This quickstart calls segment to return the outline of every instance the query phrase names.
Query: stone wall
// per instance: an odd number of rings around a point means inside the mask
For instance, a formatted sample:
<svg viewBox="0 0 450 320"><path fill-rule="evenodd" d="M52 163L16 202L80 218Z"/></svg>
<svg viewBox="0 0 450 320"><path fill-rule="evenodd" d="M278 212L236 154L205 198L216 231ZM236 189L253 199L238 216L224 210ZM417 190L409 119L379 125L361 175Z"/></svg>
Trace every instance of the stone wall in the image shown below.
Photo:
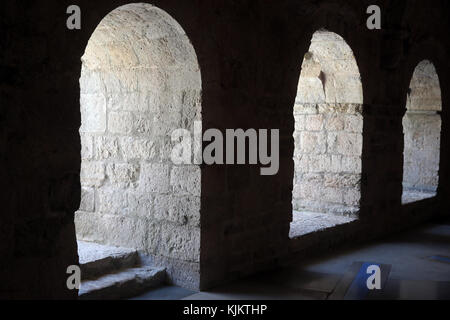
<svg viewBox="0 0 450 320"><path fill-rule="evenodd" d="M295 124L294 138L295 144L294 156L295 166L293 198L293 210L339 214L356 216L359 209L360 191L363 121L362 111L362 87L358 68L351 49L340 35L324 30L314 32L309 50L303 61L294 110Z"/></svg>
<svg viewBox="0 0 450 320"><path fill-rule="evenodd" d="M366 25L368 3L358 0L286 0L199 1L155 0L153 4L168 13L182 26L195 48L202 76L202 129L280 128L280 172L274 176L261 176L259 166L201 166L201 190L200 287L206 288L279 265L283 260L327 252L343 245L351 245L397 232L450 212L450 107L449 22L450 2L436 0L398 1L378 1L382 11L382 30L367 30ZM63 1L2 1L0 10L2 34L0 42L5 49L0 51L1 70L0 145L0 255L0 298L76 298L77 292L66 289L67 267L78 262L73 214L80 206L80 167L81 159L80 124L80 60L94 31L105 16L128 1L118 0L78 0L82 13L82 30L66 29L66 9L72 2ZM352 49L358 65L364 92L364 120L359 221L296 239L289 239L289 226L292 219L292 198L294 167L294 126L293 107L297 93L302 59L311 44L311 34L322 28L341 35ZM404 142L402 123L411 76L418 63L426 59L432 61L439 76L442 96L442 126L439 181L436 198L407 205L401 204Z"/></svg>
<svg viewBox="0 0 450 320"><path fill-rule="evenodd" d="M171 133L178 128L187 129L194 135L194 121L201 121L201 80L196 55L189 40L179 25L163 11L149 5L139 4L118 8L104 18L93 34L85 51L80 82L82 163L81 168L81 205L76 217L77 239L140 250L168 268L169 276L175 283L194 288L199 287L200 219L200 167L195 165L174 165L171 160L172 148L177 141L171 141ZM176 272L170 267L177 264Z"/></svg>
<svg viewBox="0 0 450 320"><path fill-rule="evenodd" d="M412 77L407 99L407 110L403 119L404 139L404 168L403 185L405 191L422 191L435 192L438 186L439 176L440 149L441 131L441 119L440 112L442 108L440 84L439 79L434 66L430 61L422 61L416 68Z"/></svg>

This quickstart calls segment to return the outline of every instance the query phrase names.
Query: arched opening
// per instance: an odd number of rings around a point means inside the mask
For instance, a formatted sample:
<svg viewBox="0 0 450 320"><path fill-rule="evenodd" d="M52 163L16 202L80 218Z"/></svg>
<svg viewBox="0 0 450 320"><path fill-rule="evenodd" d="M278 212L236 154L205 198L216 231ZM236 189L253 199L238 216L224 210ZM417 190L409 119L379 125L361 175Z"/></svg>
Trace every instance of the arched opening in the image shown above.
<svg viewBox="0 0 450 320"><path fill-rule="evenodd" d="M291 225L290 238L295 237L355 220L358 216L360 193L363 118L362 113L363 96L361 79L356 61L352 51L343 38L336 34L325 30L320 30L314 33L309 50L304 57L294 109L295 124L294 139L295 144L294 155L293 221Z"/></svg>
<svg viewBox="0 0 450 320"><path fill-rule="evenodd" d="M424 60L417 65L413 74L408 92L407 100L406 113L403 119L404 143L403 191L402 202L407 203L414 202L435 196L437 190L439 178L440 145L441 125L441 118L440 113L442 109L441 93L439 79L434 66L430 61Z"/></svg>
<svg viewBox="0 0 450 320"><path fill-rule="evenodd" d="M119 247L132 248L151 258L152 263L166 267L170 279L175 283L196 289L199 285L200 234L200 184L201 174L199 165L176 165L171 160L172 147L179 142L171 139L172 132L177 129L185 129L194 134L194 123L201 121L201 75L194 49L180 25L164 11L149 4L128 4L114 10L103 19L91 36L82 60L82 72L80 82L81 93L80 98L82 121L80 132L82 144L82 167L81 171L82 201L75 221L78 240Z"/></svg>

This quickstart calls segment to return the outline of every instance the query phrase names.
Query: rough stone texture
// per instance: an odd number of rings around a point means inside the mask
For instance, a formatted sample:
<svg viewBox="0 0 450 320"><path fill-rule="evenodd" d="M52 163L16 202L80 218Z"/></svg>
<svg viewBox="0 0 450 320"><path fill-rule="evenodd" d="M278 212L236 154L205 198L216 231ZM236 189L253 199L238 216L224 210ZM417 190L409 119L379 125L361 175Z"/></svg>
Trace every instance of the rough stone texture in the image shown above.
<svg viewBox="0 0 450 320"><path fill-rule="evenodd" d="M181 128L190 130L193 135L194 121L201 121L200 106L201 83L200 72L195 53L189 40L180 26L162 10L146 4L130 4L114 10L105 17L91 36L84 55L80 82L81 94L81 140L83 153L81 169L82 201L76 220L77 235L79 239L99 242L104 244L134 248L150 255L168 257L174 260L199 263L200 255L200 170L198 166L175 166L170 159L171 142L170 137L173 130ZM178 279L181 286L187 284ZM198 282L193 288L200 287Z"/></svg>
<svg viewBox="0 0 450 320"><path fill-rule="evenodd" d="M94 279L102 275L123 269L136 267L140 263L138 254L136 250L124 248L106 246L88 242L78 241L78 247L79 261L82 273L81 275L83 280L90 279Z"/></svg>
<svg viewBox="0 0 450 320"><path fill-rule="evenodd" d="M435 0L400 1L382 0L378 2L382 9L382 30L366 30L367 2L358 0L287 0L197 1L155 0L153 4L168 13L182 26L195 48L202 73L202 114L203 130L211 128L280 128L280 172L274 176L260 176L259 166L201 166L201 237L200 264L177 260L180 269L171 266L172 273L183 280L188 278L205 288L275 266L285 259L331 251L343 244L353 244L394 233L450 211L450 121L449 22L450 2ZM0 3L1 49L0 166L0 298L77 299L77 292L66 289L67 267L78 262L73 213L80 207L80 158L105 157L106 152L97 152L90 134L80 136L80 60L95 29L106 15L129 1L113 0L77 0L82 10L82 30L67 31L65 13L69 2L59 1L10 1ZM359 220L295 239L289 239L289 227L292 220L292 198L294 163L294 122L293 111L302 60L310 45L312 35L322 27L343 37L354 53L362 80L364 95L364 123ZM402 206L403 139L402 120L405 113L407 93L416 64L425 59L432 61L439 76L442 96L442 126L439 181L436 197ZM118 139L119 147L126 145L127 160L158 157L161 150L157 141L146 141L144 136L131 145L125 137ZM86 228L103 227L96 215L90 212L79 217L95 221ZM148 119L138 117L139 131L150 131ZM115 142L107 142L109 153L116 157ZM99 79L93 76L91 88L96 88ZM141 224L129 223L126 228L137 229ZM115 98L124 96L115 91L107 105ZM147 105L127 103L127 106L143 108ZM123 218L111 214L103 220ZM146 241L159 238L156 231ZM110 238L119 238L112 228ZM169 260L160 256L162 266ZM130 94L127 99L139 99ZM135 112L130 109L115 112Z"/></svg>
<svg viewBox="0 0 450 320"><path fill-rule="evenodd" d="M289 237L293 238L305 235L313 232L317 232L337 226L355 221L355 219L338 215L327 214L321 213L307 212L303 212L293 211L293 220L291 224L290 229Z"/></svg>
<svg viewBox="0 0 450 320"><path fill-rule="evenodd" d="M148 267L144 267L140 268L134 268L111 274L106 275L94 280L83 281L79 291L79 298L82 300L112 300L130 298L138 295L146 291L150 288L159 286L163 284L165 280L165 270L160 268Z"/></svg>
<svg viewBox="0 0 450 320"><path fill-rule="evenodd" d="M351 49L341 36L331 32L322 30L314 33L309 51L304 57L294 109L295 126L294 137L295 148L294 153L295 169L293 195L293 210L308 211L356 216L359 209L360 191L363 119L362 112L362 86L357 65Z"/></svg>
<svg viewBox="0 0 450 320"><path fill-rule="evenodd" d="M434 66L430 61L426 60L418 64L412 77L407 99L407 110L403 119L404 141L404 161L403 184L404 192L410 192L407 197L410 203L412 194L418 194L417 200L421 200L420 191L431 192L435 192L438 186L439 176L440 149L441 133L441 117L439 113L442 109L441 93L439 79Z"/></svg>

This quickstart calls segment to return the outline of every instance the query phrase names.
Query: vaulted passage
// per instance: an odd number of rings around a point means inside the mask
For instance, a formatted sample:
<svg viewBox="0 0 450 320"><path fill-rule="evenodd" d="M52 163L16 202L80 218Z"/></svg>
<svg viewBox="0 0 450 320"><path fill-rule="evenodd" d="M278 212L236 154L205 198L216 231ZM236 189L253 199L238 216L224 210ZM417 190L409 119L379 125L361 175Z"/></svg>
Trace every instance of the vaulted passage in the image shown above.
<svg viewBox="0 0 450 320"><path fill-rule="evenodd" d="M295 125L294 138L295 144L294 159L295 163L293 201L294 212L290 235L294 237L318 230L353 221L358 215L360 195L362 140L363 121L362 112L363 97L361 80L357 64L352 51L343 38L336 34L325 30L314 32L309 50L304 57L294 109Z"/></svg>
<svg viewBox="0 0 450 320"><path fill-rule="evenodd" d="M73 1L25 1L2 1L0 8L0 92L0 299L218 299L319 299L450 298L449 248L450 228L450 84L449 59L450 1L377 1L380 11L368 1L355 0L165 1L146 2L81 0ZM381 283L381 290L370 290L369 278ZM381 17L381 30L369 28L377 19ZM178 308L164 310L167 314L184 312Z"/></svg>
<svg viewBox="0 0 450 320"><path fill-rule="evenodd" d="M413 74L410 85L407 98L407 110L403 119L404 139L404 158L403 181L403 203L408 203L417 201L436 196L439 179L440 146L441 126L441 117L440 113L442 109L441 94L439 79L434 66L430 61L424 60L418 64Z"/></svg>
<svg viewBox="0 0 450 320"><path fill-rule="evenodd" d="M193 165L174 165L171 161L172 146L178 141L171 141L171 133L178 128L194 131L194 121L201 121L201 76L195 52L183 29L165 12L153 6L144 4L131 4L116 9L105 17L92 35L82 59L82 73L80 81L82 125L80 131L82 146L82 164L81 173L82 197L80 209L76 216L76 227L78 240L134 249L152 258L152 263L166 267L170 280L188 287L197 287L199 280L200 238L200 167Z"/></svg>

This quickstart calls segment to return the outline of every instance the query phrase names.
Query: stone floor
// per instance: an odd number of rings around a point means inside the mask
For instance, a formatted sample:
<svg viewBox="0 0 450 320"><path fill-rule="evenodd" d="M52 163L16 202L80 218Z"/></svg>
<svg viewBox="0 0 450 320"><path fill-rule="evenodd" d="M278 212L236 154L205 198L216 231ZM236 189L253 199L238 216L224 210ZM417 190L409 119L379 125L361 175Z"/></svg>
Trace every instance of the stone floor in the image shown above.
<svg viewBox="0 0 450 320"><path fill-rule="evenodd" d="M81 241L78 241L78 250L82 280L79 292L79 299L92 300L118 299L132 297L152 288L160 286L165 283L166 275L165 269L143 264L137 251L132 249L122 248L109 246Z"/></svg>
<svg viewBox="0 0 450 320"><path fill-rule="evenodd" d="M195 292L172 286L167 286L152 290L134 299L169 300L179 299L192 300L246 300L265 299L284 300L353 299L450 299L450 221L441 221L396 236L391 238L350 249L334 252L315 259L299 261L274 270L216 288L207 292ZM383 265L382 272L385 279L381 290L368 292L358 289L358 275L362 271L363 262Z"/></svg>
<svg viewBox="0 0 450 320"><path fill-rule="evenodd" d="M350 217L319 213L293 211L293 220L291 224L290 231L290 238L294 238L310 233L334 227L334 226L349 223L356 220Z"/></svg>
<svg viewBox="0 0 450 320"><path fill-rule="evenodd" d="M419 201L426 199L432 198L436 196L436 192L430 192L411 190L404 190L402 196L402 202L403 204L407 204Z"/></svg>
<svg viewBox="0 0 450 320"><path fill-rule="evenodd" d="M132 255L137 252L131 249L123 248L118 247L106 246L99 244L81 241L78 241L78 251L80 264L85 264L97 261L106 259L112 257L123 257Z"/></svg>

